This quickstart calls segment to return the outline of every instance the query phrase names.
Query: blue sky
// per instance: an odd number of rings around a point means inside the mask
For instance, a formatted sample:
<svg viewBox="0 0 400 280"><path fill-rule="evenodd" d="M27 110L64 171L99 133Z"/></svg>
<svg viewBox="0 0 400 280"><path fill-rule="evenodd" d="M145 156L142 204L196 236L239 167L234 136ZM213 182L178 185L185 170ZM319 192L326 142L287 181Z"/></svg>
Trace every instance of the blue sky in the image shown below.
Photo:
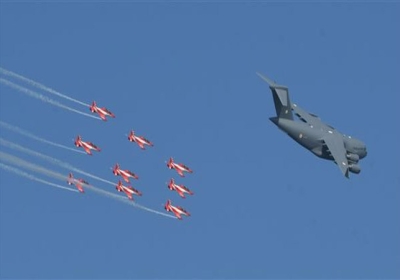
<svg viewBox="0 0 400 280"><path fill-rule="evenodd" d="M73 147L72 138L79 134L101 147L102 151L90 157L42 144L2 129L1 137L62 160L105 179L118 182L109 168L117 162L139 174L140 179L133 185L144 193L137 202L161 211L167 198L191 212L192 216L180 222L137 209L89 191L84 195L62 191L0 170L0 278L341 278L400 278L400 198L398 106L399 102L400 42L398 33L400 4L395 3L221 2L215 3L145 2L23 3L0 2L0 66L40 82L63 93L87 103L95 100L115 113L117 117L107 122L91 119L47 104L0 84L0 119L55 142ZM291 100L343 132L365 141L369 155L361 161L361 173L346 180L332 162L319 159L295 143L267 119L276 114L268 85L256 76L256 71L262 72L276 81L289 87ZM164 161L171 156L193 168L194 173L182 179L166 167ZM195 195L184 199L166 189L165 182L173 177L194 191ZM154 142L155 147L142 151L124 136L131 128ZM1 146L1 150L61 173L69 171ZM77 109L89 112L87 108L43 92L47 96ZM86 178L98 187L114 192L114 187Z"/></svg>

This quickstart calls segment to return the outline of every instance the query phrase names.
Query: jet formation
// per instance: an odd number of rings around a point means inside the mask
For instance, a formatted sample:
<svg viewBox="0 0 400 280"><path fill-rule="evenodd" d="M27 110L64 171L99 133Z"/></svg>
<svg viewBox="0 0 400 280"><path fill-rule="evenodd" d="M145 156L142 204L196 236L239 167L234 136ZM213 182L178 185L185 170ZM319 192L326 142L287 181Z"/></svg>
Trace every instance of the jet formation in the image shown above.
<svg viewBox="0 0 400 280"><path fill-rule="evenodd" d="M127 184L131 184L130 178L131 179L139 180L139 176L131 170L126 169L122 169L117 162L114 167L110 169L115 176L120 176ZM133 196L142 196L142 192L129 185L124 185L120 179L114 188L119 192L123 192L129 200L134 200ZM137 136L134 130L130 130L128 137L128 140L137 144L141 150L145 150L145 146L154 147L154 144L149 140L143 136ZM167 185L170 190L176 192L180 197L185 198L185 194L190 195L195 194L188 188L181 184L177 184L172 177ZM163 208L168 212L171 212L175 215L177 219L181 220L183 215L190 216L189 212L184 209L180 206L174 206L169 198ZM171 156L167 163L168 169L174 169L180 177L185 177L184 172L193 173L193 171L183 163L176 163ZM88 155L92 155L91 149L100 152L100 148L91 142L82 140L82 136L78 135L75 140L75 146L83 148ZM115 115L105 107L99 108L94 100L89 108L92 113L97 113L103 121L107 121L106 116L115 118ZM70 185L74 184L82 194L84 191L84 186L89 184L88 182L82 179L74 179L72 173L70 173L67 181Z"/></svg>
<svg viewBox="0 0 400 280"><path fill-rule="evenodd" d="M288 87L283 85L279 85L270 79L258 73L257 73L263 80L267 82L272 93L276 112L276 117L269 118L276 126L289 135L295 141L318 157L329 160L334 161L337 165L344 176L349 178L349 172L359 174L361 170L359 164L359 160L367 156L367 149L365 144L361 141L355 138L343 134L330 125L325 123L316 115L309 113L297 105L290 102ZM294 119L292 112L300 119L300 122Z"/></svg>

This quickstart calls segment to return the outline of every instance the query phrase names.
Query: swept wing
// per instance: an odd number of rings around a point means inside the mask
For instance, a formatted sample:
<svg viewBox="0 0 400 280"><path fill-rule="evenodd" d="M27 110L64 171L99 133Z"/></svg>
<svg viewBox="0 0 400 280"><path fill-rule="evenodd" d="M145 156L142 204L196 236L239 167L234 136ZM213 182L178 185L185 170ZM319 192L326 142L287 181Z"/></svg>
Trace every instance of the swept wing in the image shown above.
<svg viewBox="0 0 400 280"><path fill-rule="evenodd" d="M346 148L345 150L343 139L341 135L337 133L331 133L326 135L323 139L326 145L334 159L334 160L344 175L348 178L349 178L349 170L348 161L346 155Z"/></svg>

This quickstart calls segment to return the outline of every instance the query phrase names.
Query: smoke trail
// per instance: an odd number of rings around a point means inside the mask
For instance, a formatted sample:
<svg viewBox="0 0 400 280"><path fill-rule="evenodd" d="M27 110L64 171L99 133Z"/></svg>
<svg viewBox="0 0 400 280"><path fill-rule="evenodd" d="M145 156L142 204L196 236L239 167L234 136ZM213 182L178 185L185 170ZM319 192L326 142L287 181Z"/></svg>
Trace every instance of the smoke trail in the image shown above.
<svg viewBox="0 0 400 280"><path fill-rule="evenodd" d="M117 194L111 193L107 191L97 188L96 188L92 185L84 185L86 186L92 190L100 194L117 200L125 203L129 205L143 210L149 212L166 217L174 219L176 219L176 217L159 211L143 206L135 202L130 200L126 197L123 197Z"/></svg>
<svg viewBox="0 0 400 280"><path fill-rule="evenodd" d="M28 162L4 152L0 151L0 159L7 161L14 164L37 172L52 178L62 180L66 180L66 176L62 174L58 173ZM143 206L131 201L128 201L127 198L121 196L104 190L98 188L92 185L85 185L87 188L102 195L115 199L119 201L127 203L134 207L150 212L167 217L171 218L175 218L175 217Z"/></svg>
<svg viewBox="0 0 400 280"><path fill-rule="evenodd" d="M89 107L90 105L70 97L65 95L61 93L42 84L27 78L23 76L10 71L0 67L0 71L2 74L16 78L28 83L33 86L58 96L74 102L84 106Z"/></svg>
<svg viewBox="0 0 400 280"><path fill-rule="evenodd" d="M68 147L61 144L56 143L39 137L32 134L22 129L12 125L8 124L4 122L0 121L0 126L1 126L7 129L20 134L24 136L26 136L30 138L41 142L65 149L79 153L85 154L85 152Z"/></svg>
<svg viewBox="0 0 400 280"><path fill-rule="evenodd" d="M51 177L55 179L66 181L67 176L61 174L56 172L54 172L45 168L23 160L17 157L11 155L7 153L0 151L0 158L11 163L13 163L20 166L35 172L40 173L49 177Z"/></svg>
<svg viewBox="0 0 400 280"><path fill-rule="evenodd" d="M170 215L159 211L148 208L144 206L140 205L136 203L136 206L141 209L146 211L154 213L160 215L171 218L176 219L178 218L175 216ZM129 204L129 201L128 202Z"/></svg>
<svg viewBox="0 0 400 280"><path fill-rule="evenodd" d="M80 111L64 105L41 94L18 85L12 82L2 78L0 78L0 82L8 86L17 90L30 96L38 99L42 101L53 105L73 112L89 117L96 119L101 120L101 118Z"/></svg>
<svg viewBox="0 0 400 280"><path fill-rule="evenodd" d="M6 146L6 147L26 153L43 159L51 163L73 171L92 178L109 184L115 186L116 184L110 181L101 178L89 173L83 171L71 165L60 160L54 158L35 151L24 147L14 143L7 141L0 137L0 145Z"/></svg>
<svg viewBox="0 0 400 280"><path fill-rule="evenodd" d="M55 187L66 190L74 192L78 192L78 190L73 189L56 184L43 180L21 170L2 163L0 163L0 168L2 168L7 171L14 173L17 175L28 178L29 179L35 181Z"/></svg>

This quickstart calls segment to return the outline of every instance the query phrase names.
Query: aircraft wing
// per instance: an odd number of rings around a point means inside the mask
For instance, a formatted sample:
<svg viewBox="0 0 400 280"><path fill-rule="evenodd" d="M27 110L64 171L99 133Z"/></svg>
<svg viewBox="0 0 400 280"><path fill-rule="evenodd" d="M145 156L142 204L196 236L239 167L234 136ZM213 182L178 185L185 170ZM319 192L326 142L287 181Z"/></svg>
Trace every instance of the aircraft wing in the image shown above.
<svg viewBox="0 0 400 280"><path fill-rule="evenodd" d="M292 109L299 118L303 121L316 128L322 128L329 129L318 117L307 112L295 104L292 104Z"/></svg>
<svg viewBox="0 0 400 280"><path fill-rule="evenodd" d="M129 183L130 182L128 177L121 173L120 174L122 178L123 178L125 182Z"/></svg>
<svg viewBox="0 0 400 280"><path fill-rule="evenodd" d="M177 188L175 189L177 193L178 193L180 197L185 198L185 197L184 193L180 190L178 189L180 188Z"/></svg>
<svg viewBox="0 0 400 280"><path fill-rule="evenodd" d="M174 212L175 216L179 219L182 220L182 219L181 215L177 212Z"/></svg>
<svg viewBox="0 0 400 280"><path fill-rule="evenodd" d="M326 145L334 159L334 160L342 172L345 177L349 178L349 172L348 161L346 155L346 148L345 150L343 139L341 135L336 133L332 133L325 136L323 139Z"/></svg>
<svg viewBox="0 0 400 280"><path fill-rule="evenodd" d="M183 173L180 169L176 168L175 169L177 172L181 177L185 177Z"/></svg>
<svg viewBox="0 0 400 280"><path fill-rule="evenodd" d="M86 152L87 154L92 155L91 151L90 150L90 149L85 146L82 146Z"/></svg>
<svg viewBox="0 0 400 280"><path fill-rule="evenodd" d="M106 121L106 118L104 114L102 114L98 109L97 112L100 118L104 121Z"/></svg>

